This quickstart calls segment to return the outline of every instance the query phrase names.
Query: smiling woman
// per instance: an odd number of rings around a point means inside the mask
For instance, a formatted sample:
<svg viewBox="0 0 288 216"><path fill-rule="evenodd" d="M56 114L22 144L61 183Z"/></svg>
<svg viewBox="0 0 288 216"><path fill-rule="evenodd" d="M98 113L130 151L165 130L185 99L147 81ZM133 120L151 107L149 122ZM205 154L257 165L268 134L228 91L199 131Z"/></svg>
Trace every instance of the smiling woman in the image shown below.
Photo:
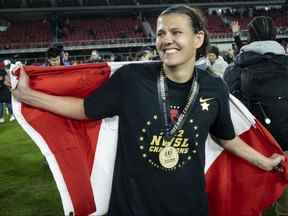
<svg viewBox="0 0 288 216"><path fill-rule="evenodd" d="M190 63L194 64L195 60L201 56L205 55L205 50L208 44L208 36L206 28L205 29L204 19L199 11L195 9L191 8L184 7L178 8L173 7L167 9L161 13L157 21L157 33L156 46L158 50L160 56L164 64L169 64L170 66L182 64L187 63L190 59L192 62ZM173 64L173 60L175 61Z"/></svg>
<svg viewBox="0 0 288 216"><path fill-rule="evenodd" d="M20 74L19 83L13 93L18 100L33 106L53 112L57 114L76 119L100 119L119 115L119 131L118 146L110 205L108 216L157 216L161 215L178 216L196 215L201 216L208 216L208 203L205 188L204 168L205 162L205 142L209 133L218 139L221 145L228 150L264 170L271 171L284 158L278 154L269 158L264 156L250 147L235 135L228 102L229 94L227 89L221 78L195 67L195 59L204 53L208 40L203 20L196 10L187 6L174 6L161 13L157 21L157 33L156 46L162 61L133 64L128 64L122 67L103 85L84 98L67 97L50 95L30 88L29 79L23 68Z"/></svg>
<svg viewBox="0 0 288 216"><path fill-rule="evenodd" d="M200 13L193 9L189 10L185 10L184 6L181 12L179 9L177 11L170 8L162 12L159 17L157 23L157 32L156 47L158 51L160 57L163 63L165 73L168 78L176 82L180 82L181 83L186 82L191 79L194 69L196 54L197 50L202 46L206 47L207 43L204 43L205 37L207 40L207 35ZM193 18L198 20L196 21L192 20Z"/></svg>

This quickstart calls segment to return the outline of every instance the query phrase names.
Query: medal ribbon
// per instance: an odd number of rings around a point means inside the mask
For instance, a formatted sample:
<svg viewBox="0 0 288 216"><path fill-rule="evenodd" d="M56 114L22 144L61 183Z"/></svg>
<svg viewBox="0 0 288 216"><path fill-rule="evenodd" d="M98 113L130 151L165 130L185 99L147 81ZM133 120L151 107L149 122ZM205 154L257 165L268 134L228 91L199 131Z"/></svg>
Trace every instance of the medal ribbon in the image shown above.
<svg viewBox="0 0 288 216"><path fill-rule="evenodd" d="M163 113L163 118L165 130L164 132L164 136L167 140L174 136L177 132L179 130L182 128L184 123L187 119L189 113L193 105L194 105L199 91L198 74L196 67L195 66L195 70L192 83L187 97L187 101L185 106L183 110L179 116L176 122L171 129L169 122L169 120L170 116L168 112L168 109L170 109L167 81L166 80L167 78L164 73L163 68L160 72L160 76L158 78L157 83L158 97L160 108L160 109Z"/></svg>

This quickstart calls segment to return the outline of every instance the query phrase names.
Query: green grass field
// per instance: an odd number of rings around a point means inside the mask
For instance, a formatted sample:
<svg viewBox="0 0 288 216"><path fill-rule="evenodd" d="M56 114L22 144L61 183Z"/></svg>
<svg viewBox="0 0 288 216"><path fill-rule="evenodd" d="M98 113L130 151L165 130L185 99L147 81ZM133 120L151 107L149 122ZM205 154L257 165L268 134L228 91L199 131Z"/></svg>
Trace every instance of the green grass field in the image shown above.
<svg viewBox="0 0 288 216"><path fill-rule="evenodd" d="M62 207L59 195L54 181L48 167L43 164L41 154L37 147L18 125L15 121L11 123L0 124L0 216L59 216L63 215Z"/></svg>
<svg viewBox="0 0 288 216"><path fill-rule="evenodd" d="M37 147L24 132L15 121L11 123L9 122L0 125L0 216L63 216L63 211L59 195L53 179L48 167L43 164L41 154ZM272 209L268 209L263 216L275 216Z"/></svg>

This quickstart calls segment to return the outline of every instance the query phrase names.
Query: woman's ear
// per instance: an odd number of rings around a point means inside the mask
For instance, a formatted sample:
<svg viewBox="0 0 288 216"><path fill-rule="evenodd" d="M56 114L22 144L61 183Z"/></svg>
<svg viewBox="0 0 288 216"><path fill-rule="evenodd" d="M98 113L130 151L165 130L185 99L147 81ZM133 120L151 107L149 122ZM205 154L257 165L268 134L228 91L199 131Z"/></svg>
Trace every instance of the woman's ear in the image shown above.
<svg viewBox="0 0 288 216"><path fill-rule="evenodd" d="M201 47L203 45L204 41L205 35L204 31L200 31L196 33L195 36L195 48L197 48L197 49Z"/></svg>

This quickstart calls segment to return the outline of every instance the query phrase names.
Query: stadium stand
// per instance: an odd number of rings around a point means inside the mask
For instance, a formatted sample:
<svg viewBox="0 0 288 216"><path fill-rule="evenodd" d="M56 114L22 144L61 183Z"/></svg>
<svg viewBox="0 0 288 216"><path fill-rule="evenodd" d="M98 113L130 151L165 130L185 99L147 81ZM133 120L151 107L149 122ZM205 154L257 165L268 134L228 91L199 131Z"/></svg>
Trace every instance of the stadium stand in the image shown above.
<svg viewBox="0 0 288 216"><path fill-rule="evenodd" d="M69 25L64 25L62 30L63 36L62 35L63 42L80 41L87 41L108 39L127 38L145 38L146 36L142 30L141 32L141 21L134 17L128 17L118 16L116 17L101 17L78 19L70 19ZM43 44L52 42L53 38L52 33L50 29L49 24L42 21L20 21L22 22L13 23L9 26L8 30L0 33L0 38L3 43L0 46L1 49L16 48L20 48L26 44L30 44L30 46L39 47L41 43ZM230 33L230 28L223 21L220 15L211 14L207 16L208 30L213 38L213 34L226 33ZM277 27L288 27L288 15L277 16L277 14L271 14ZM247 24L251 19L251 17L241 17L241 19L234 16L229 18L231 20L237 19L242 29L246 28ZM148 17L148 19L153 29L155 30L156 17Z"/></svg>
<svg viewBox="0 0 288 216"><path fill-rule="evenodd" d="M0 49L14 49L23 47L24 44L29 44L33 43L35 44L31 46L36 46L41 43L45 43L53 41L52 40L52 34L49 27L49 24L44 22L41 20L31 20L27 21L19 21L14 23L10 23L10 26L9 26L7 31L0 32L0 41L2 42L0 45Z"/></svg>
<svg viewBox="0 0 288 216"><path fill-rule="evenodd" d="M1 19L9 23L0 29L0 59L9 56L21 53L43 53L51 44L58 43L62 43L66 49L73 50L87 50L84 55L94 49L104 49L109 52L113 49L136 50L137 53L141 47L154 46L154 33L156 25L156 16L163 8L175 3L189 3L198 5L205 12L207 19L207 25L212 43L231 43L233 40L229 23L234 20L238 20L240 24L242 32L245 40L245 28L253 16L260 15L268 15L272 17L278 29L279 38L287 40L288 36L288 10L284 0L267 1L238 1L208 0L137 0L99 0L95 1L89 0L82 1L66 0L44 0L35 1L5 0L0 1L0 26L1 28Z"/></svg>
<svg viewBox="0 0 288 216"><path fill-rule="evenodd" d="M140 38L145 37L143 31L137 31L136 27L141 25L140 21L132 17L112 17L100 18L96 18L84 19L74 19L70 21L70 28L66 28L63 42L64 41L91 40L114 39L117 38Z"/></svg>

